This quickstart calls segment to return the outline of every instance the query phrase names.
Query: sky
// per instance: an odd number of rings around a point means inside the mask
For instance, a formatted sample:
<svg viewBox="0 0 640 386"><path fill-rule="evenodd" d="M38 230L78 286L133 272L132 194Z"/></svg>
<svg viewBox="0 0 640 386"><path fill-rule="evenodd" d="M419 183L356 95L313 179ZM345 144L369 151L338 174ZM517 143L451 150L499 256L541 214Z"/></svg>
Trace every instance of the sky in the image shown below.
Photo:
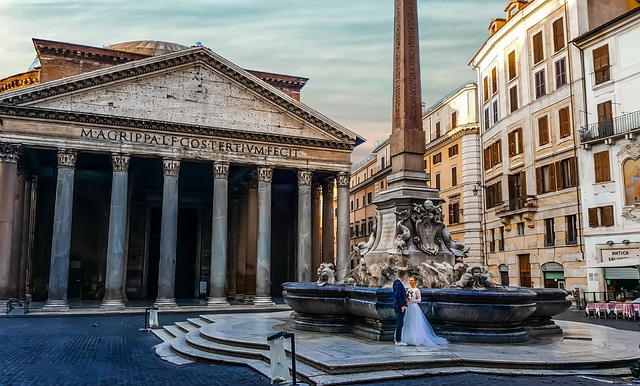
<svg viewBox="0 0 640 386"><path fill-rule="evenodd" d="M392 94L393 0L58 0L0 0L0 79L27 70L36 57L31 38L40 38L100 47L121 42L140 40L161 40L191 46L198 42L245 69L296 75L311 78L300 94L302 102L368 140L357 147L352 156L352 161L357 162L371 152L376 141L386 139L390 133ZM476 73L467 65L488 37L488 26L492 17L503 17L507 0L418 0L419 10L422 98L427 108L467 81L476 81Z"/></svg>

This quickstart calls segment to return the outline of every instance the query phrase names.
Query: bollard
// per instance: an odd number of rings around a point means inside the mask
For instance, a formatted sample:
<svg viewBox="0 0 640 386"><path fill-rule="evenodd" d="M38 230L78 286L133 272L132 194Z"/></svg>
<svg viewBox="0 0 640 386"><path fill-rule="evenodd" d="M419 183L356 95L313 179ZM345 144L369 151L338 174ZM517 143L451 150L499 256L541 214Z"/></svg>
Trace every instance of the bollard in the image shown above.
<svg viewBox="0 0 640 386"><path fill-rule="evenodd" d="M145 310L144 328L140 328L139 331L145 331L150 332L153 327L157 328L159 326L158 311L159 309L156 307L146 307Z"/></svg>
<svg viewBox="0 0 640 386"><path fill-rule="evenodd" d="M292 367L291 365L292 381L292 385L307 385L303 383L297 383L296 378L296 365L295 342L295 338L294 333L289 333L285 331L282 331L267 337L267 341L270 347L272 372L271 383L273 384L275 379L281 384L289 383L291 378L286 363L286 355L284 351L283 340L286 338L291 338L291 349Z"/></svg>

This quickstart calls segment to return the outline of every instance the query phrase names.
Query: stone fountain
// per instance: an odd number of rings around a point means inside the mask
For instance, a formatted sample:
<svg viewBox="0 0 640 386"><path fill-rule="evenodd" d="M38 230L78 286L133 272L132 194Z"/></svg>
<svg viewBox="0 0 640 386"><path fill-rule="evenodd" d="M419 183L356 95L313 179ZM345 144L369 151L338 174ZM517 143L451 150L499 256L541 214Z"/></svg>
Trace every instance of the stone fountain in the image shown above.
<svg viewBox="0 0 640 386"><path fill-rule="evenodd" d="M418 36L417 0L395 0L394 83L392 132L390 141L392 172L387 178L388 188L380 193L374 202L376 206L376 228L368 241L355 246L349 257L338 255L337 266L325 263L318 269L319 279L317 283L296 282L283 284L284 300L293 309L292 318L294 327L301 330L323 332L348 332L375 340L392 340L395 326L391 285L401 270L416 278L421 291L423 301L420 306L436 331L442 336L454 342L511 343L528 341L532 335L562 332L551 322L551 316L566 310L570 305L565 291L500 286L492 282L490 275L482 266L469 267L463 262L468 249L463 243L453 240L445 225L438 190L426 185L429 179L424 170L425 134L422 127L422 109Z"/></svg>

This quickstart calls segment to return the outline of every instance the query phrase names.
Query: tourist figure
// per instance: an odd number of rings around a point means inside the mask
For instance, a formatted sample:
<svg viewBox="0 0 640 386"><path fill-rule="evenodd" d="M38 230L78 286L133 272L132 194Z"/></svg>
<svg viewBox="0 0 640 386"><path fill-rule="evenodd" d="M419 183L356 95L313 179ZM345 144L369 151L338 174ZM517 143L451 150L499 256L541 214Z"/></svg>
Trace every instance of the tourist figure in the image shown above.
<svg viewBox="0 0 640 386"><path fill-rule="evenodd" d="M439 345L445 345L449 342L445 339L437 336L423 313L419 305L421 301L421 295L420 290L416 285L416 279L410 276L409 283L410 286L407 291L406 296L408 300L408 304L404 319L404 326L401 334L404 342L410 345L430 347L436 347Z"/></svg>
<svg viewBox="0 0 640 386"><path fill-rule="evenodd" d="M399 269L398 276L393 283L393 295L394 293L393 302L394 310L397 318L395 335L394 337L395 345L400 346L406 346L407 344L402 340L402 336L405 314L408 305L407 301L406 290L403 283L405 276L405 271Z"/></svg>

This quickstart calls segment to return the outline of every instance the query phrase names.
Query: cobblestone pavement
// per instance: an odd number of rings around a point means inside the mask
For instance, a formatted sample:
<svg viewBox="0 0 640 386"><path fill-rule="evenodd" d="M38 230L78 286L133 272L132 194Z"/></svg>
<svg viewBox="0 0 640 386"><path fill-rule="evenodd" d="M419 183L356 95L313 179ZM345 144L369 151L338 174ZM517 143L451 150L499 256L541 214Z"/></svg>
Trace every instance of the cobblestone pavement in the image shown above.
<svg viewBox="0 0 640 386"><path fill-rule="evenodd" d="M161 360L151 347L161 342L153 333L137 331L145 323L142 315L97 315L91 316L39 317L0 317L0 385L219 385L270 385L268 379L248 368L236 366L222 366L196 363L184 366L178 366ZM194 315L178 314L164 314L160 320L163 325L183 320Z"/></svg>
<svg viewBox="0 0 640 386"><path fill-rule="evenodd" d="M196 363L184 366L178 366L164 361L157 357L152 347L161 342L154 334L137 331L143 324L143 315L104 315L70 316L42 316L0 317L0 385L172 385L269 385L269 380L256 372L245 367ZM613 384L630 384L632 380L601 377L564 376L560 377L510 376L475 374L454 375L426 377L373 383L384 386L401 385L412 386L425 385L444 386L457 385L490 386L501 385L568 385L585 386ZM199 313L162 314L159 321L164 325L194 317ZM637 323L612 320L613 326L623 326L638 329ZM567 320L581 317L576 313L561 316ZM596 322L584 318L577 321Z"/></svg>

